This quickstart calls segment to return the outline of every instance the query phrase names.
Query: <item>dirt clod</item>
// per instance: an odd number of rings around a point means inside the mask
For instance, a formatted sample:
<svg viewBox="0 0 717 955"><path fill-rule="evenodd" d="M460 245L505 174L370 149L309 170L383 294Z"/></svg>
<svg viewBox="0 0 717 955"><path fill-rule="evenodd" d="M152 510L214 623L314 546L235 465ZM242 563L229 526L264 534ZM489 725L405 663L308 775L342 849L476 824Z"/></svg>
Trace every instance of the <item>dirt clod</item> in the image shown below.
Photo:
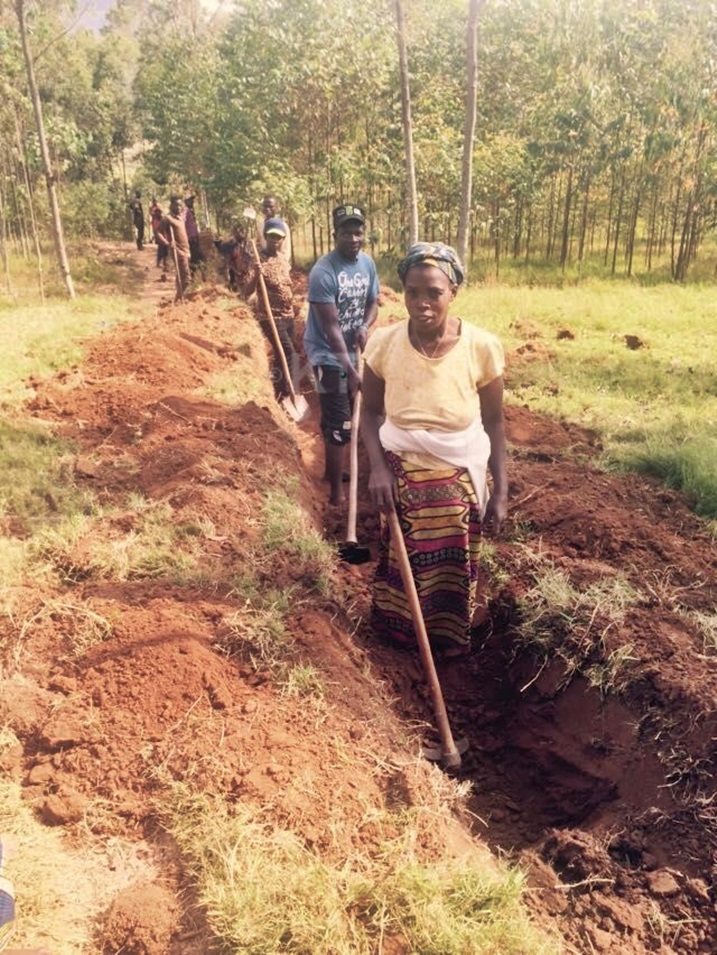
<svg viewBox="0 0 717 955"><path fill-rule="evenodd" d="M124 889L114 900L107 917L103 940L103 951L108 955L120 952L127 955L166 955L177 917L177 904L172 894L160 886L153 884L141 884Z"/></svg>

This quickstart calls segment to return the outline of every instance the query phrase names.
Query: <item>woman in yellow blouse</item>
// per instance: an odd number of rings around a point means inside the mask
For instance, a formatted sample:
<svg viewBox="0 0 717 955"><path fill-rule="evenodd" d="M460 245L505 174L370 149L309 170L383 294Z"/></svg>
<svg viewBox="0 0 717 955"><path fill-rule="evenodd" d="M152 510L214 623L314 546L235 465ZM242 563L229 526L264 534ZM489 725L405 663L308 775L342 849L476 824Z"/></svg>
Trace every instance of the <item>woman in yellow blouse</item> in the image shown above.
<svg viewBox="0 0 717 955"><path fill-rule="evenodd" d="M394 503L401 523L429 637L433 646L450 657L470 652L471 625L477 602L479 543L484 527L497 534L507 514L506 449L502 408L504 355L497 337L448 313L465 273L453 248L439 243L417 243L398 266L409 320L377 330L366 345L363 384L362 436L371 462L369 488L373 501L383 509ZM373 595L372 621L375 630L386 638L410 645L414 640L413 625L396 558L384 527ZM487 470L492 476L492 489L488 489Z"/></svg>

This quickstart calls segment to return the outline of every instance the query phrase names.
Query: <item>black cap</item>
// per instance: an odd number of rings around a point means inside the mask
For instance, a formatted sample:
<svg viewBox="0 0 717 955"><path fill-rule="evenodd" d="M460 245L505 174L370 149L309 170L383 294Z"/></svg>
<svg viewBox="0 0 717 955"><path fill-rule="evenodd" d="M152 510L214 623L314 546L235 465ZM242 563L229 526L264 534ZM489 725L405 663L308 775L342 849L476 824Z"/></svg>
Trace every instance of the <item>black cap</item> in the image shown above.
<svg viewBox="0 0 717 955"><path fill-rule="evenodd" d="M348 221L357 221L363 225L365 222L365 217L362 209L356 205L350 204L344 204L337 207L333 211L333 220L334 230Z"/></svg>

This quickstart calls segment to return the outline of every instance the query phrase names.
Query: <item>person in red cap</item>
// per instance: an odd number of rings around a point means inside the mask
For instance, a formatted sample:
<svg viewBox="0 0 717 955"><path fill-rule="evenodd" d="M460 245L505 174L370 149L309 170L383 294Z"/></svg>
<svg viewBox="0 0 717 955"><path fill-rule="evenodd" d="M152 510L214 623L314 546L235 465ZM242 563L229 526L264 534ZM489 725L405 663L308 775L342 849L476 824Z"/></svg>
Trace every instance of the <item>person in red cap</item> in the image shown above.
<svg viewBox="0 0 717 955"><path fill-rule="evenodd" d="M298 358L294 342L294 321L293 290L289 261L282 251L288 230L285 222L277 217L265 219L263 230L266 247L259 252L261 264L256 266L244 289L244 295L248 299L258 287L260 273L263 277L271 311L290 373L298 371ZM262 294L258 294L254 305L254 309L262 330L272 346L275 360L272 372L275 394L279 401L291 394L284 376L280 357L276 352L276 347Z"/></svg>

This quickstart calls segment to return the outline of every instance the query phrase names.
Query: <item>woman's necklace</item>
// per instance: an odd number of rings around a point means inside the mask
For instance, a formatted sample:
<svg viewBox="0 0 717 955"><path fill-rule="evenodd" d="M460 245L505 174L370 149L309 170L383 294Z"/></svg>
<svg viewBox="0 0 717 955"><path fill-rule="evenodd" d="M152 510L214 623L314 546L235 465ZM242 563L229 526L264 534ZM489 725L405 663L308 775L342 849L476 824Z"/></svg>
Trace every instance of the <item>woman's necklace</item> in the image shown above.
<svg viewBox="0 0 717 955"><path fill-rule="evenodd" d="M421 340L414 331L414 340L421 354L428 359L434 359L440 347L443 343L446 336L446 328L444 330L435 342L432 350L430 354L425 349Z"/></svg>

